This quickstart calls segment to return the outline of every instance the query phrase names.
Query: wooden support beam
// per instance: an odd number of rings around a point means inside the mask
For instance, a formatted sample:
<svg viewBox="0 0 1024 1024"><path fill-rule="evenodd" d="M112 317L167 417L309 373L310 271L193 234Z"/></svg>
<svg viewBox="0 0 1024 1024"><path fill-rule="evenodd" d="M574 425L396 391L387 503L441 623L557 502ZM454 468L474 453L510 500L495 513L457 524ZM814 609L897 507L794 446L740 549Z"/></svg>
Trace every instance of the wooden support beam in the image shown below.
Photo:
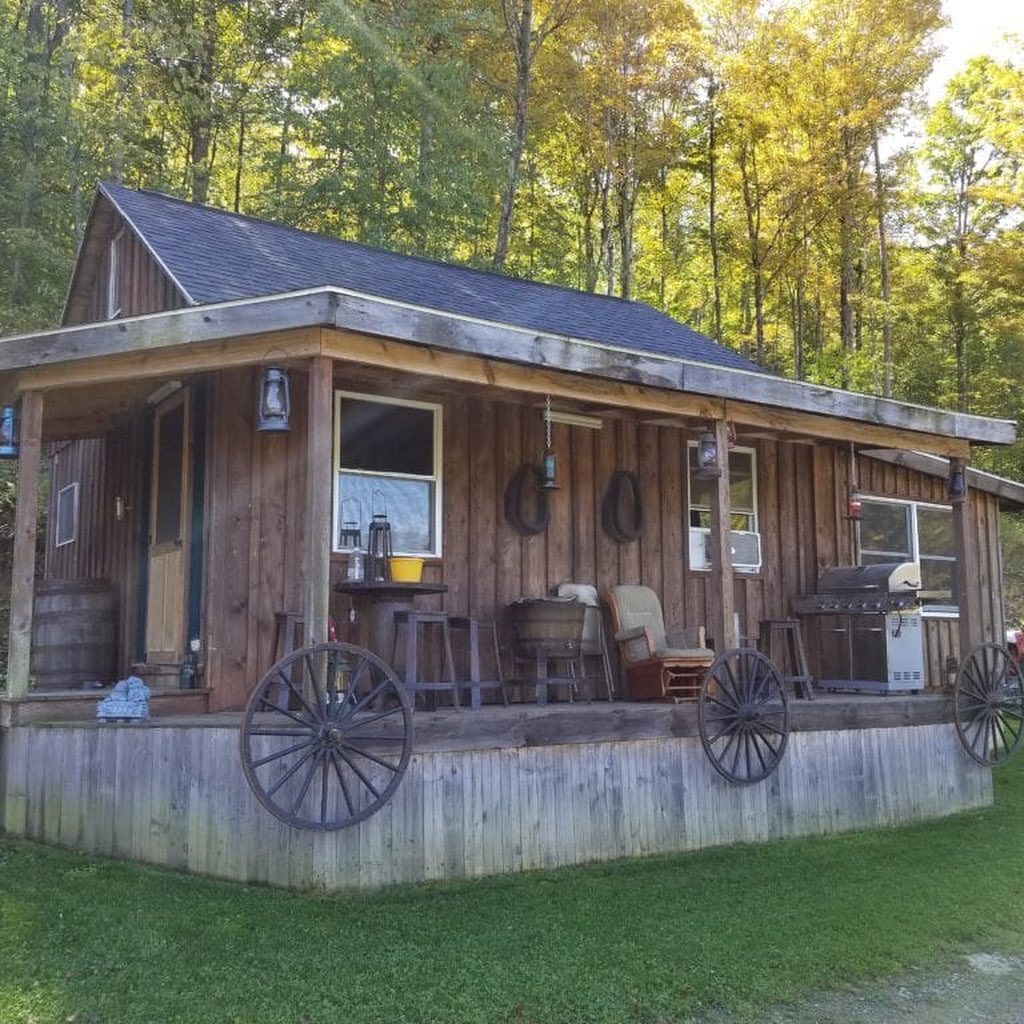
<svg viewBox="0 0 1024 1024"><path fill-rule="evenodd" d="M407 373L508 391L627 408L634 412L707 421L723 419L745 427L769 429L775 433L802 435L809 440L824 440L922 451L945 456L967 456L971 444L962 438L856 421L692 393L668 390L604 377L569 373L543 365L527 365L423 346L349 331L324 329L322 352L338 359L386 369L397 374Z"/></svg>
<svg viewBox="0 0 1024 1024"><path fill-rule="evenodd" d="M981 608L981 595L978 588L980 573L978 562L976 530L972 525L973 504L968 488L961 499L954 500L952 504L954 547L957 560L957 602L959 610L959 659L962 664L972 648L984 640L979 632L982 623ZM950 461L950 475L959 470L962 474L966 490L966 463L958 458ZM995 639L1002 643L1001 635Z"/></svg>
<svg viewBox="0 0 1024 1024"><path fill-rule="evenodd" d="M38 514L43 396L38 392L29 392L22 397L20 409L20 432L14 543L12 565L9 647L7 671L8 696L16 699L26 697L29 690Z"/></svg>
<svg viewBox="0 0 1024 1024"><path fill-rule="evenodd" d="M304 598L304 611L308 642L314 643L326 641L330 594L331 504L333 467L332 456L333 384L332 360L318 355L311 360L308 378L307 458L306 471L306 584Z"/></svg>
<svg viewBox="0 0 1024 1024"><path fill-rule="evenodd" d="M712 591L717 583L717 599L710 625L718 654L736 645L734 580L730 530L730 507L731 503L729 465L729 436L728 423L722 418L712 423L721 471L716 480L716 486L712 494L711 521L710 534Z"/></svg>

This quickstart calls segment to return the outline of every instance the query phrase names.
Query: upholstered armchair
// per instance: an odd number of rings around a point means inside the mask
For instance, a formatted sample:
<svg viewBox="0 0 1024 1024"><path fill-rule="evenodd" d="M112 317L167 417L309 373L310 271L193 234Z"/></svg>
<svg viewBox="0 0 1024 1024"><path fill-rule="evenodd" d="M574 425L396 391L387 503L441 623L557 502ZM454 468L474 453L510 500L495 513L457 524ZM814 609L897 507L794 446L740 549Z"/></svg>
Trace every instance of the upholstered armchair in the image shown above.
<svg viewBox="0 0 1024 1024"><path fill-rule="evenodd" d="M633 700L662 700L697 697L704 675L714 658L714 652L706 646L704 626L667 632L659 598L651 588L640 585L617 585L608 589L605 598L610 610L615 640L625 677L626 698Z"/></svg>

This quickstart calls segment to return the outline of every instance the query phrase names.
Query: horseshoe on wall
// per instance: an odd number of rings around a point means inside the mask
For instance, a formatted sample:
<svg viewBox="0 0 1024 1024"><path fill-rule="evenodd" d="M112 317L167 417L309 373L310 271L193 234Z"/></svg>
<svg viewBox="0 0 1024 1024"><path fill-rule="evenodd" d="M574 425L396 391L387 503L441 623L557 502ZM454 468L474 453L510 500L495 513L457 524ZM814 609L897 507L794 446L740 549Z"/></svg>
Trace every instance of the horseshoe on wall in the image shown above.
<svg viewBox="0 0 1024 1024"><path fill-rule="evenodd" d="M542 474L538 467L529 463L523 463L509 480L504 493L504 510L506 519L519 533L529 536L543 532L548 526L550 515L547 491L542 487L543 479Z"/></svg>
<svg viewBox="0 0 1024 1024"><path fill-rule="evenodd" d="M605 531L615 540L620 543L627 543L639 539L643 530L643 499L640 480L635 472L620 470L612 474L602 502L602 524Z"/></svg>

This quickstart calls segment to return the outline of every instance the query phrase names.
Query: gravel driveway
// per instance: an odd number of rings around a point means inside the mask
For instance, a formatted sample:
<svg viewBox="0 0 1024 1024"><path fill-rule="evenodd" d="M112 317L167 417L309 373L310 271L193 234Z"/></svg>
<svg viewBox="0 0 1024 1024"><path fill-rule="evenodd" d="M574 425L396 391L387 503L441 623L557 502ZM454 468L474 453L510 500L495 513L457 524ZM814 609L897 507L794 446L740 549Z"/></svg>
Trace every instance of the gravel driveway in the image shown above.
<svg viewBox="0 0 1024 1024"><path fill-rule="evenodd" d="M858 986L847 991L820 993L790 1007L768 1008L756 1017L761 1024L957 1024L1024 1024L1024 959L995 952L982 952L959 957L944 971L915 970L883 986ZM713 1015L700 1019L700 1024L725 1024L734 1018Z"/></svg>

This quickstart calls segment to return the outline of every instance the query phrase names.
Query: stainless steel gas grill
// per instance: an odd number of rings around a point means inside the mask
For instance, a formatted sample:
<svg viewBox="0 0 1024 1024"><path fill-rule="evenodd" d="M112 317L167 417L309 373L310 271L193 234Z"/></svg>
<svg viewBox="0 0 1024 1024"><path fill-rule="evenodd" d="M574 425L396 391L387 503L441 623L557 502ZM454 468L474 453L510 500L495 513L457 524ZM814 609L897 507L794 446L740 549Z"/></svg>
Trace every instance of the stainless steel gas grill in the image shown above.
<svg viewBox="0 0 1024 1024"><path fill-rule="evenodd" d="M921 572L915 562L830 567L821 573L815 593L792 599L792 610L806 621L808 638L813 638L819 654L818 686L830 690L855 690L879 693L918 691L926 685L920 610L917 603Z"/></svg>

